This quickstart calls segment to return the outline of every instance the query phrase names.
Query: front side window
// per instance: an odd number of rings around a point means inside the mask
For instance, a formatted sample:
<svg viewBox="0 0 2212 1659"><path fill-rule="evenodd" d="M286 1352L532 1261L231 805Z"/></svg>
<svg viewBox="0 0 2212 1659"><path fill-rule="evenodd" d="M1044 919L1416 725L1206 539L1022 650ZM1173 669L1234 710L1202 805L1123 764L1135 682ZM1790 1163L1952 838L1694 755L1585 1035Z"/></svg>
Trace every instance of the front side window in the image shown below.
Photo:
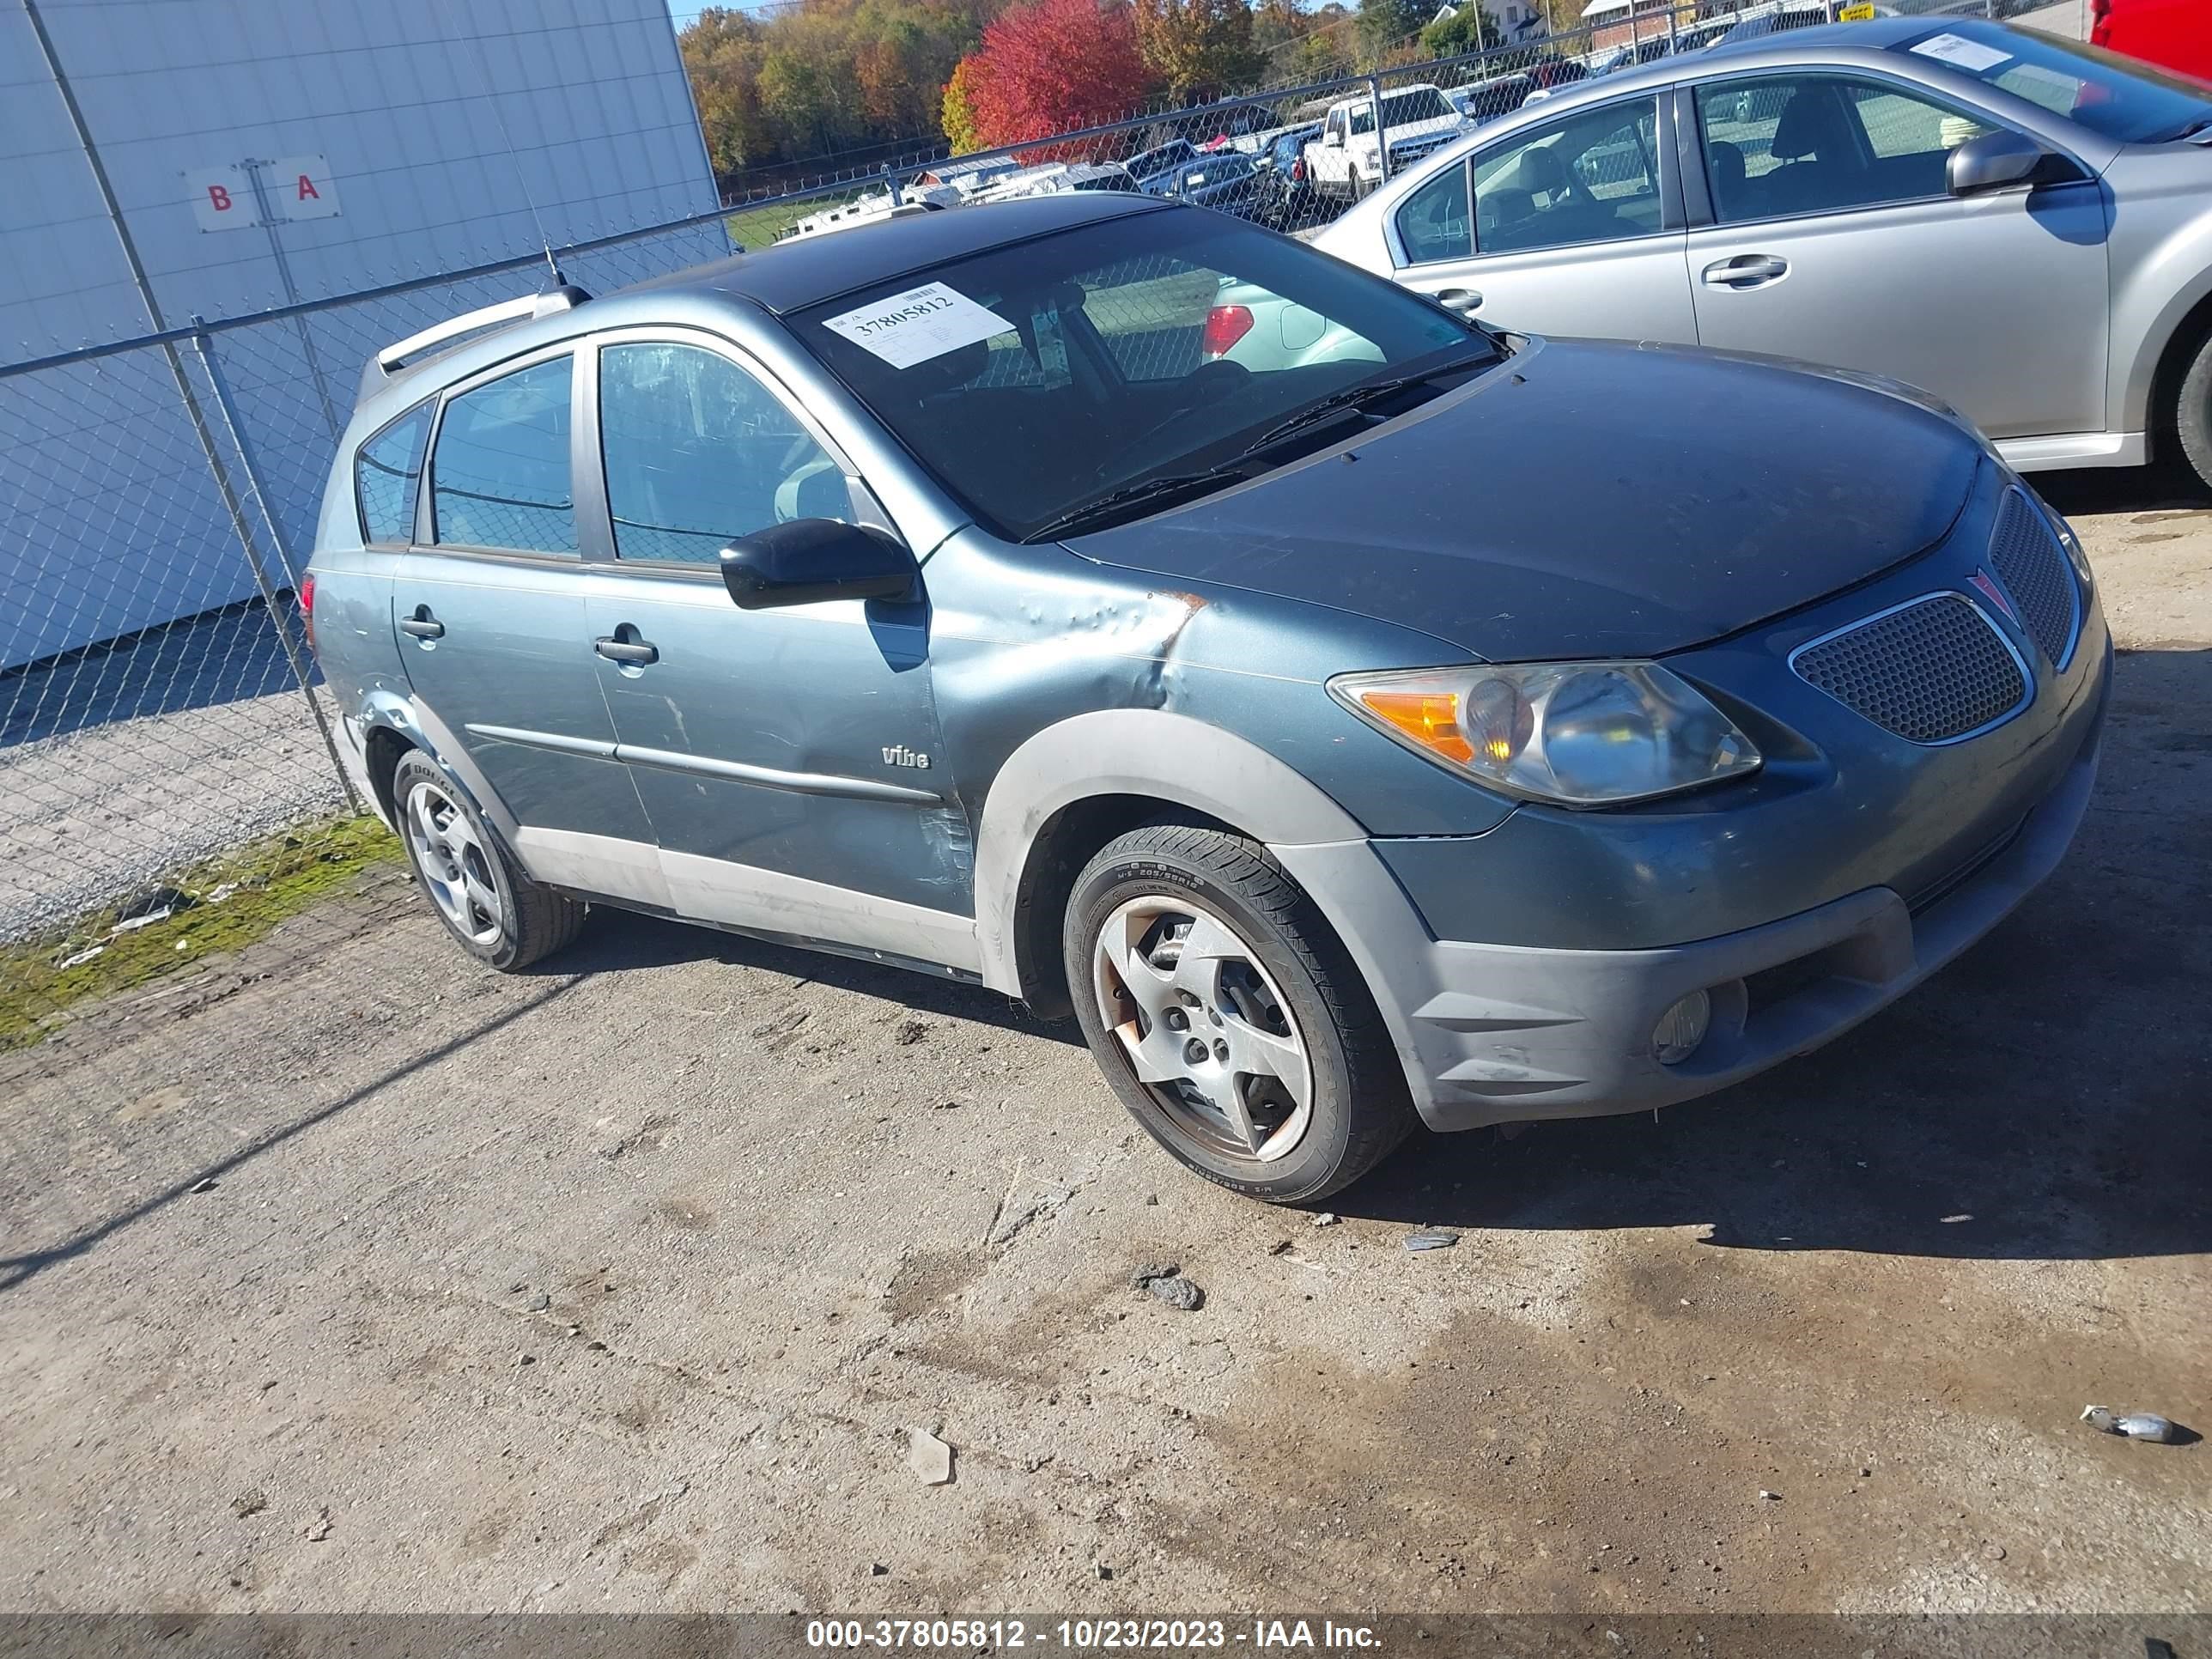
<svg viewBox="0 0 2212 1659"><path fill-rule="evenodd" d="M1698 88L1697 100L1706 168L1717 220L1724 223L1911 202L1945 194L1948 152L1994 125L1947 103L1890 82L1829 75L1786 75L1716 83Z"/></svg>
<svg viewBox="0 0 2212 1659"><path fill-rule="evenodd" d="M691 345L653 343L608 345L600 352L599 400L601 448L617 558L711 563L732 540L799 517L848 518L849 493L841 468L781 402L750 374L717 353Z"/></svg>
<svg viewBox="0 0 2212 1659"><path fill-rule="evenodd" d="M482 385L448 400L433 454L433 506L437 541L445 544L520 551L574 555L578 550L570 464L572 362L566 355Z"/></svg>
<svg viewBox="0 0 2212 1659"><path fill-rule="evenodd" d="M424 447L430 423L431 404L427 402L391 422L363 445L356 455L355 471L357 509L364 543L371 544L404 544L411 541Z"/></svg>
<svg viewBox="0 0 2212 1659"><path fill-rule="evenodd" d="M793 315L790 329L986 526L1019 539L1109 493L1244 461L1255 446L1268 453L1252 468L1281 464L1269 434L1300 410L1360 383L1413 374L1479 372L1500 356L1493 341L1402 289L1296 241L1217 215L1164 211L1132 215L981 252L933 269L925 287L910 276Z"/></svg>
<svg viewBox="0 0 2212 1659"><path fill-rule="evenodd" d="M1656 99L1640 99L1576 114L1477 158L1473 171L1476 246L1484 253L1507 252L1620 240L1656 233L1662 226L1655 143L1658 120Z"/></svg>
<svg viewBox="0 0 2212 1659"><path fill-rule="evenodd" d="M1468 258L1473 251L1473 222L1469 210L1468 168L1462 164L1448 167L1409 194L1398 214L1398 230L1410 264Z"/></svg>

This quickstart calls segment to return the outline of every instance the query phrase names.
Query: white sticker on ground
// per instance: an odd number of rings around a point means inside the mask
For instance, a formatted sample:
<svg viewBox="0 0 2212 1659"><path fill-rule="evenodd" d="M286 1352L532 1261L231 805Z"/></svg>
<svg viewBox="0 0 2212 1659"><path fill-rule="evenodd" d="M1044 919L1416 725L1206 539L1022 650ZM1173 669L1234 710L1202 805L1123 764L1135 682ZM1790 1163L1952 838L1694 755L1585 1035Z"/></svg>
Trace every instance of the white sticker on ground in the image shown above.
<svg viewBox="0 0 2212 1659"><path fill-rule="evenodd" d="M1932 37L1910 48L1915 53L1929 56L1977 74L2008 61L2013 54L1948 33Z"/></svg>
<svg viewBox="0 0 2212 1659"><path fill-rule="evenodd" d="M825 320L823 325L850 340L895 368L906 368L1012 330L1013 325L994 313L940 283L929 283Z"/></svg>

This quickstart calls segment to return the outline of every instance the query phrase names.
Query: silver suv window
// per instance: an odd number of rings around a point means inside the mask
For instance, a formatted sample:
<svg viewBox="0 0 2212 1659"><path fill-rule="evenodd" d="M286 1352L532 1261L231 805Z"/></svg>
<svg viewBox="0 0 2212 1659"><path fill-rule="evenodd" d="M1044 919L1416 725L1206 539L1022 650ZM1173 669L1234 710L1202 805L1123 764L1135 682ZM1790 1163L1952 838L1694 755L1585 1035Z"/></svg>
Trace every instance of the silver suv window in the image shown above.
<svg viewBox="0 0 2212 1659"><path fill-rule="evenodd" d="M611 344L600 349L599 398L602 453L617 558L711 563L729 542L773 525L800 518L850 518L850 496L842 470L781 400L744 369L715 352L674 342Z"/></svg>
<svg viewBox="0 0 2212 1659"><path fill-rule="evenodd" d="M356 458L355 474L357 510L363 542L371 544L404 544L411 541L424 447L430 423L431 404L426 402L392 422L362 445Z"/></svg>
<svg viewBox="0 0 2212 1659"><path fill-rule="evenodd" d="M439 543L510 550L574 555L578 549L570 463L572 362L564 355L475 387L448 400L438 431L432 462L434 518Z"/></svg>
<svg viewBox="0 0 2212 1659"><path fill-rule="evenodd" d="M1995 125L1947 102L1885 81L1808 73L1728 81L1698 88L1696 101L1716 218L1723 223L1833 211L1943 197L1949 151Z"/></svg>

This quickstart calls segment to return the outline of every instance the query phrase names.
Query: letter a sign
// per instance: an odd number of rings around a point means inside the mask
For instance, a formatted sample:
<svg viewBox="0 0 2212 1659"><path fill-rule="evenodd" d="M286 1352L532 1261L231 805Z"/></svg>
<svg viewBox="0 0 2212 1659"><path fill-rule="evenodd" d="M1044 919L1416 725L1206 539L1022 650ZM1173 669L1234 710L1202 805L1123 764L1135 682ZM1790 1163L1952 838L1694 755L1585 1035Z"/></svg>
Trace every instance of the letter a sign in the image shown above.
<svg viewBox="0 0 2212 1659"><path fill-rule="evenodd" d="M279 158L262 167L263 181L276 216L288 221L336 217L340 212L337 189L325 157L317 154Z"/></svg>

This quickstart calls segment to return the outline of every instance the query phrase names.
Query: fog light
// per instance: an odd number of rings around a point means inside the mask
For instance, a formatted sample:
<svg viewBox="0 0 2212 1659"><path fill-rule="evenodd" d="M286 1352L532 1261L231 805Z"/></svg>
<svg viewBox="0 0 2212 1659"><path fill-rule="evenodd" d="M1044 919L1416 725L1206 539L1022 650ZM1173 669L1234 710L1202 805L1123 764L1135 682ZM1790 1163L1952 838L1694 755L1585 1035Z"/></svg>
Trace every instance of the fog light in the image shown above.
<svg viewBox="0 0 2212 1659"><path fill-rule="evenodd" d="M1678 1000L1662 1015L1652 1032L1652 1048L1655 1058L1662 1064L1674 1065L1689 1058L1705 1040L1710 1022L1711 1001L1708 993L1701 988Z"/></svg>

